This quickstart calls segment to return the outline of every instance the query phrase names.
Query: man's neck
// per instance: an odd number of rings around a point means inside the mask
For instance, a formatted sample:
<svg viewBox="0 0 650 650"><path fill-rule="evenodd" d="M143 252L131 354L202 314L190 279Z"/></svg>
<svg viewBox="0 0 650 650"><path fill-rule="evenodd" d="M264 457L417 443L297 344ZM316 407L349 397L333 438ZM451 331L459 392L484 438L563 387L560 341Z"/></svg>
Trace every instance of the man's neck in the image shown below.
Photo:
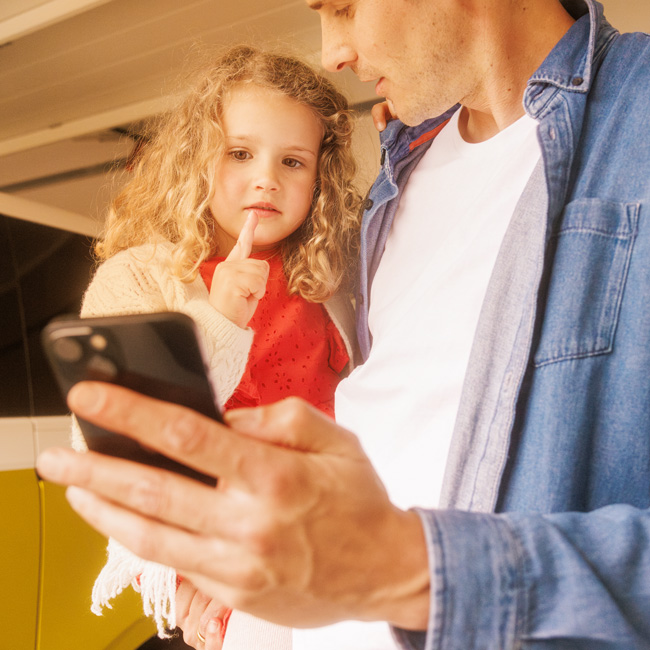
<svg viewBox="0 0 650 650"><path fill-rule="evenodd" d="M459 129L462 137L468 142L481 142L490 138L524 115L523 96L527 81L575 21L557 0L534 0L526 3L504 2L502 13L494 15L496 3L491 3L491 14L486 14L484 31L479 50L482 67L481 81L474 93L462 101L463 108L459 121Z"/></svg>

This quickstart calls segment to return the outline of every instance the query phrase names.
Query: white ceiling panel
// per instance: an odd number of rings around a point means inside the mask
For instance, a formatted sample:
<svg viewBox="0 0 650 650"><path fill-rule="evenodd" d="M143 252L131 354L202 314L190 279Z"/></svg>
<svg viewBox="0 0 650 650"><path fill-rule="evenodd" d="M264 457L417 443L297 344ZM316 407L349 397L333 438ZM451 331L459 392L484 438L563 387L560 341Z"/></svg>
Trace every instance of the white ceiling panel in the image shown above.
<svg viewBox="0 0 650 650"><path fill-rule="evenodd" d="M241 0L234 2L207 0L180 4L175 0L114 0L20 39L0 49L0 87L4 88L0 100L0 150L2 141L13 141L27 134L38 132L127 105L154 99L171 89L195 47L220 45L236 41L298 43L307 56L320 50L320 30L317 15L308 9L303 1L281 2L265 0ZM371 97L372 89L348 80L347 90L355 95L352 101L363 102Z"/></svg>
<svg viewBox="0 0 650 650"><path fill-rule="evenodd" d="M133 144L129 138L117 137L112 127L125 127L164 110L197 45L210 47L239 41L285 43L317 65L320 57L320 26L317 14L307 8L304 0L61 0L0 0L0 187L15 188L16 195L87 214L100 212L110 193L106 188L113 177L110 162L123 159ZM612 23L625 31L650 30L650 2L646 0L604 0L605 11ZM350 71L332 77L356 105L376 100L372 83L362 85ZM377 136L366 116L359 137L368 153L362 165L369 179L374 171Z"/></svg>

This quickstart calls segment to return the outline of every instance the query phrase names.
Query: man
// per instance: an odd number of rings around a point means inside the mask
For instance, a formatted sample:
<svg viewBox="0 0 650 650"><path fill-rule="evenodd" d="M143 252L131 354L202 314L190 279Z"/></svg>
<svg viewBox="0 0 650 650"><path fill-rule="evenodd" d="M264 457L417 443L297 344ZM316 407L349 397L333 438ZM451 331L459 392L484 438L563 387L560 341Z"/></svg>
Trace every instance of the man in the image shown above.
<svg viewBox="0 0 650 650"><path fill-rule="evenodd" d="M650 261L650 235L645 217L650 200L650 151L645 127L650 117L650 39L644 35L618 35L603 19L600 4L579 1L425 0L310 1L323 20L323 64L337 70L349 66L364 80L378 78L377 89L401 121L390 122L383 137L382 169L364 215L358 333L366 362L339 390L336 416L359 432L364 446L373 447L372 429L381 428L380 444L371 449L388 493L355 438L295 400L227 415L231 431L177 407L99 385L78 386L69 396L72 409L223 480L216 492L187 480L112 459L54 451L42 455L38 467L44 477L85 488L68 493L72 504L90 523L144 557L176 567L202 591L231 606L288 626L313 627L348 620L389 621L400 648L650 648L650 372ZM397 392L391 381L404 362L412 379ZM438 344L442 370L430 347L444 334L458 355ZM451 154L462 180L445 168ZM451 437L448 405L457 416ZM347 648L345 634L332 647Z"/></svg>

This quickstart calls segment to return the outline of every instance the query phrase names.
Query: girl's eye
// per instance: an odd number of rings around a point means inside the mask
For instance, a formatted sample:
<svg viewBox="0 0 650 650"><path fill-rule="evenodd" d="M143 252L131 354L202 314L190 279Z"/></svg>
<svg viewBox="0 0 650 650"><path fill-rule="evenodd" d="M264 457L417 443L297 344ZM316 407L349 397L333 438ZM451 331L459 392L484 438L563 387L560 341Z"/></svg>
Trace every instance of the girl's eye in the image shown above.
<svg viewBox="0 0 650 650"><path fill-rule="evenodd" d="M291 168L296 168L302 166L301 162L295 159L291 158L287 158L283 160L283 164Z"/></svg>
<svg viewBox="0 0 650 650"><path fill-rule="evenodd" d="M237 161L242 161L246 160L250 157L249 153L243 150L237 150L233 151L231 151L228 155L232 158Z"/></svg>

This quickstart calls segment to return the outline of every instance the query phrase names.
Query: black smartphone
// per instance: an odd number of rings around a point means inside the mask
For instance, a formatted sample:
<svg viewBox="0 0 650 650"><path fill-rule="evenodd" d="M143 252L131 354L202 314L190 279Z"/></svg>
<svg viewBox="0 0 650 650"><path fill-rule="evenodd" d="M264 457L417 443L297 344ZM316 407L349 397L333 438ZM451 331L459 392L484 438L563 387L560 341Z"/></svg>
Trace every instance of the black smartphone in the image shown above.
<svg viewBox="0 0 650 650"><path fill-rule="evenodd" d="M102 381L122 386L154 398L183 405L214 419L223 422L216 400L216 393L209 378L206 362L193 320L187 315L176 312L88 318L60 317L50 322L42 332L43 347L64 396L75 383L84 380ZM216 485L215 479L145 447L130 438L101 428L79 418L78 422L89 449L97 452L152 465L190 477L210 485Z"/></svg>

